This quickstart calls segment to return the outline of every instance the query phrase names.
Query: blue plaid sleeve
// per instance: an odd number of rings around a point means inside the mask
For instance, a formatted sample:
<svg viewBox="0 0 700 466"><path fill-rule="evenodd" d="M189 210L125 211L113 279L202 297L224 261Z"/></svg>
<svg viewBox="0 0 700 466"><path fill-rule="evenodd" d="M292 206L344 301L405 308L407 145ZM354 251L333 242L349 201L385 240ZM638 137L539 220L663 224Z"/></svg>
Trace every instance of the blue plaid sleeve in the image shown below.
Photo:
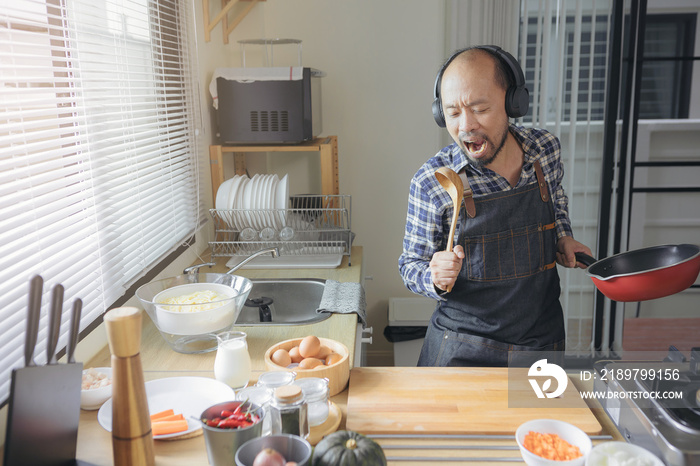
<svg viewBox="0 0 700 466"><path fill-rule="evenodd" d="M407 288L416 293L438 300L445 299L438 295L433 285L429 267L429 263L434 253L444 249L446 245L446 239L443 233L443 225L449 209L451 214L451 202L448 195L435 179L434 172L439 165L432 158L418 172L411 181L408 202L408 207L405 232L403 243L403 251L399 259L399 267L400 273Z"/></svg>

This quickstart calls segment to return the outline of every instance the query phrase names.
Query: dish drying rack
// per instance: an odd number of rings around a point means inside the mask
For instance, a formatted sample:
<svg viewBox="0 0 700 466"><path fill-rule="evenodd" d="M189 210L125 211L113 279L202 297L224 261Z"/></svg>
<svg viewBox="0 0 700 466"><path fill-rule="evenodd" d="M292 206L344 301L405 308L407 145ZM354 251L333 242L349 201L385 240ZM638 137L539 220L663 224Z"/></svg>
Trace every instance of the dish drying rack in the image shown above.
<svg viewBox="0 0 700 466"><path fill-rule="evenodd" d="M335 267L339 265L344 255L350 257L353 235L351 231L351 195L296 195L289 198L287 209L210 209L215 228L215 239L209 243L213 257L227 257L244 259L251 254L264 248L277 247L281 257L269 261L269 268L290 266L309 258L312 264L317 260L319 265L308 265L310 267ZM259 259L265 260L265 257L255 258L252 264ZM226 264L231 267L235 259Z"/></svg>

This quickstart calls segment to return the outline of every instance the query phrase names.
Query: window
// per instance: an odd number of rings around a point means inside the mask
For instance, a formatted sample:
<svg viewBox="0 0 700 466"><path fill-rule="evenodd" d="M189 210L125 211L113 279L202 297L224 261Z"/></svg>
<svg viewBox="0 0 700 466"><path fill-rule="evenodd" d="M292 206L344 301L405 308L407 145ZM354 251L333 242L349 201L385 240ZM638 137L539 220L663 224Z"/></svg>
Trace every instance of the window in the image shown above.
<svg viewBox="0 0 700 466"><path fill-rule="evenodd" d="M552 118L567 120L603 120L606 84L607 54L609 35L609 14L584 14L580 16L566 15L562 35L564 42L563 58L564 62L562 79L564 88L561 96L560 115ZM535 89L536 85L542 86L543 80L537 67L539 63L557 62L559 49L557 44L553 44L548 57L541 57L541 31L544 18L528 17L525 62L524 70L528 89ZM548 88L540 88L539 92L547 94L547 114L556 113L558 101L556 94L557 88L553 86ZM553 17L549 20L552 31L558 28L558 17ZM576 115L571 115L573 96L576 102ZM534 116L533 111L524 120L530 122ZM575 56L578 60L577 67L573 67ZM574 70L578 68L578 76L574 79ZM575 93L572 86L576 86Z"/></svg>
<svg viewBox="0 0 700 466"><path fill-rule="evenodd" d="M679 119L688 118L692 75L696 22L696 14L658 14L646 16L644 44L644 62L642 66L642 79L640 92L639 119Z"/></svg>
<svg viewBox="0 0 700 466"><path fill-rule="evenodd" d="M696 23L697 14L647 14L644 48L644 59L640 99L640 119L667 119L688 118L689 110ZM609 32L609 19L607 15L584 14L579 17L567 14L564 20L564 91L560 108L562 119L603 120ZM527 88L547 93L547 116L557 111L556 88L536 89L536 85L542 85L543 80L537 64L553 60L558 52L558 45L550 48L550 56L542 57L538 38L542 33L543 18L529 17L527 21L526 48L524 67ZM549 21L552 31L558 27L558 18L553 16ZM574 79L574 59L578 55L578 77ZM574 94L576 98L576 116L570 116ZM535 112L531 112L523 121L531 122ZM629 18L624 30L629 31Z"/></svg>
<svg viewBox="0 0 700 466"><path fill-rule="evenodd" d="M195 232L205 217L199 189L196 134L198 107L195 97L192 43L188 25L194 24L190 1L178 0L12 0L0 10L0 200L0 377L0 399L7 400L12 369L24 365L24 344L29 284L31 276L41 274L45 281L38 343L34 352L37 363L44 363L51 287L59 283L65 287L64 314L58 348L64 347L68 338L68 315L74 299L83 299L82 330L96 320L143 274Z"/></svg>

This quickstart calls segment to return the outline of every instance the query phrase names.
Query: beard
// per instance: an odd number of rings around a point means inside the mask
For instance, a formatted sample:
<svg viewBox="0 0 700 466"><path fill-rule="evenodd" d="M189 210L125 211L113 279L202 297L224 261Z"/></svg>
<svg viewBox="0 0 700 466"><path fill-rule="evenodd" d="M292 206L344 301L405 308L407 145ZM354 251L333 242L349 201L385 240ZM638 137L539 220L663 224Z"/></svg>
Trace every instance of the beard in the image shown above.
<svg viewBox="0 0 700 466"><path fill-rule="evenodd" d="M498 139L498 143L496 146L493 142L487 135L479 132L460 132L458 135L458 145L470 161L478 167L485 167L492 163L501 152L506 142L509 130L507 124ZM475 138L484 141L487 145L486 150L486 154L477 158L473 157L468 149L469 143L465 141Z"/></svg>

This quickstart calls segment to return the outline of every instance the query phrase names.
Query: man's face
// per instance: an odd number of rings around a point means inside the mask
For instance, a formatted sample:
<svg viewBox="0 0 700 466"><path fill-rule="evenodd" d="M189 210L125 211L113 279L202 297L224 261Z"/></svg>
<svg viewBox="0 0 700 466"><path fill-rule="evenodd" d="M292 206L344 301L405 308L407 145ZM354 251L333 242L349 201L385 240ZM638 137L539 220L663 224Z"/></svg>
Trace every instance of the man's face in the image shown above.
<svg viewBox="0 0 700 466"><path fill-rule="evenodd" d="M473 163L483 166L488 166L496 159L504 145L508 134L508 119L505 109L505 90L497 84L495 77L495 65L493 57L478 53L466 59L461 56L454 60L445 71L441 83L441 96L447 129L452 138Z"/></svg>

